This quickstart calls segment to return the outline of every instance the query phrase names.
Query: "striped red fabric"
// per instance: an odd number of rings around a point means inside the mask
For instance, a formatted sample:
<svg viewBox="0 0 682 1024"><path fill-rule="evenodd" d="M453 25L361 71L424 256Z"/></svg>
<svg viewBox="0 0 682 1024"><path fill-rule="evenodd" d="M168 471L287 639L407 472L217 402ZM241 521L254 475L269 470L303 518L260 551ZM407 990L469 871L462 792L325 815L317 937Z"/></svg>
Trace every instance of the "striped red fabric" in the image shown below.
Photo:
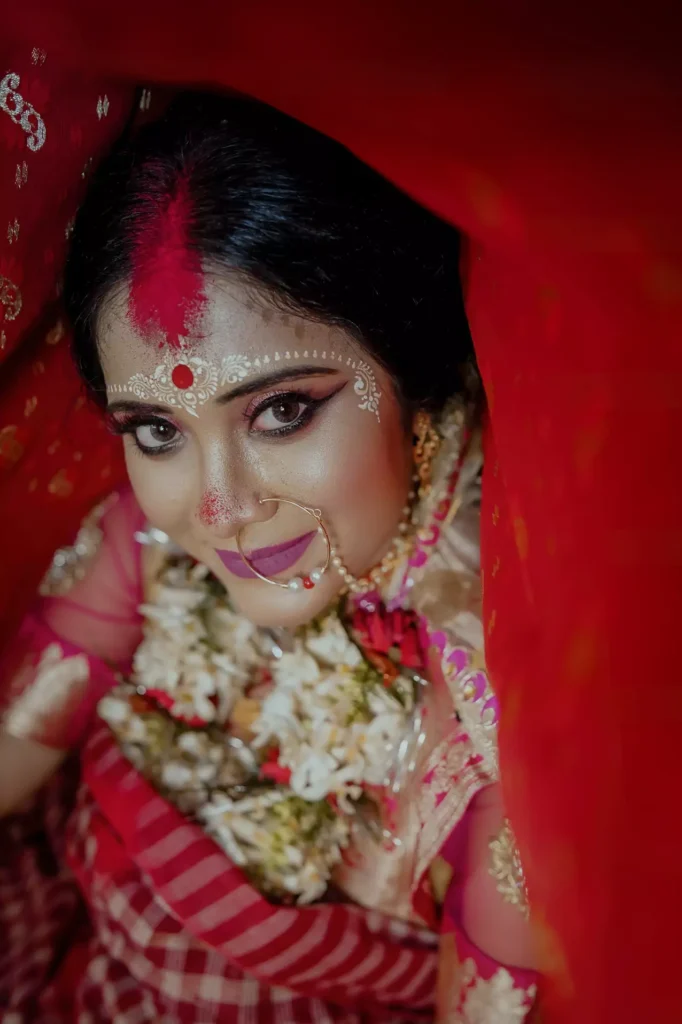
<svg viewBox="0 0 682 1024"><path fill-rule="evenodd" d="M84 782L70 827L68 858L83 890L88 894L95 933L86 973L76 995L78 1010L86 1015L97 1002L138 1021L156 1020L161 1013L172 1013L175 1021L196 1021L199 1006L202 1020L391 1021L428 1019L436 984L437 940L433 933L354 906L331 903L302 908L269 905L202 830L161 799L126 760L103 725L96 726L83 752Z"/></svg>

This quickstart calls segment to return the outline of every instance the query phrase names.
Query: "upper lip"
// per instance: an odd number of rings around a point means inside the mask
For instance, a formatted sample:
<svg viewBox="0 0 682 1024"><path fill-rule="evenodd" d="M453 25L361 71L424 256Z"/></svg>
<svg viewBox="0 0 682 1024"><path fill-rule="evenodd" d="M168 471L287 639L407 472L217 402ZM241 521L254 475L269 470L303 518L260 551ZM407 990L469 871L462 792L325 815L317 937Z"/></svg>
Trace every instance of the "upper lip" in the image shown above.
<svg viewBox="0 0 682 1024"><path fill-rule="evenodd" d="M245 553L249 562L260 572L266 576L273 576L288 569L300 559L316 535L317 531L313 530L279 544L260 548ZM229 550L217 550L217 554L227 569L235 575L242 578L255 578L254 574L238 552Z"/></svg>

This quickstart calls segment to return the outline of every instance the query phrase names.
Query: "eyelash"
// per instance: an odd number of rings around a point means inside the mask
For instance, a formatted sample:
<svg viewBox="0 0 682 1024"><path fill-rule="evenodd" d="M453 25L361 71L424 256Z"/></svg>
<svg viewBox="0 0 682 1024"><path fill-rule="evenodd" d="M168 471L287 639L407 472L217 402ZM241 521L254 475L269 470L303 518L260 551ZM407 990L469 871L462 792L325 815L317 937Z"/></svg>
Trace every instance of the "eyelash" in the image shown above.
<svg viewBox="0 0 682 1024"><path fill-rule="evenodd" d="M322 398L314 398L308 393L293 391L280 391L268 394L259 398L256 403L251 403L244 413L244 417L251 428L261 415L270 409L286 401L298 402L305 407L297 419L293 423L283 425L279 428L255 432L267 438L275 438L284 436L294 433L303 428L310 422L319 408L332 398L336 391Z"/></svg>
<svg viewBox="0 0 682 1024"><path fill-rule="evenodd" d="M305 406L297 421L279 428L265 431L255 431L266 438L277 438L292 434L302 429L310 423L319 409L334 397L342 388L338 388L322 398L315 398L304 392L286 391L272 393L258 400L258 404L249 406L243 415L250 428L265 411L284 401L295 401ZM142 427L160 426L172 428L180 433L180 428L173 423L160 417L129 414L124 418L110 420L110 428L113 433L120 436L131 435L138 451L148 457L155 457L168 454L177 446L177 440L170 441L165 445L152 448L142 445L135 434Z"/></svg>
<svg viewBox="0 0 682 1024"><path fill-rule="evenodd" d="M115 434L121 436L129 435L133 437L136 449L145 456L154 457L169 453L177 444L176 440L170 441L165 445L153 448L141 444L136 435L136 431L143 427L161 426L173 429L180 433L180 428L170 421L159 417L136 414L129 414L120 419L112 419L109 424L111 431Z"/></svg>

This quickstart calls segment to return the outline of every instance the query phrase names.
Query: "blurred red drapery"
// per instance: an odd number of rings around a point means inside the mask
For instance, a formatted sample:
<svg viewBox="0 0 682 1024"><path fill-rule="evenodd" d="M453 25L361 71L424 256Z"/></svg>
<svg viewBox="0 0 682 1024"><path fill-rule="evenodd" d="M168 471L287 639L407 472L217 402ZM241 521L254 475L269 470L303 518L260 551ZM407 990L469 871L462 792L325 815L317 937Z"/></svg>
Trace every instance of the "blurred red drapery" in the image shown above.
<svg viewBox="0 0 682 1024"><path fill-rule="evenodd" d="M37 12L15 8L5 18L4 66L20 74L20 93L45 119L47 136L41 151L28 150L25 128L0 108L0 275L22 290L23 309L8 320L7 287L2 293L7 357L0 379L0 522L4 537L1 609L8 626L26 601L52 549L64 540L79 513L121 473L112 445L80 400L63 339L50 343L55 282L85 163L118 132L129 109L132 84L156 81L223 85L253 94L332 134L444 217L461 226L471 240L466 271L469 316L489 399L491 423L484 497L483 552L489 663L503 706L502 754L506 795L527 868L547 981L544 1020L582 1024L674 1019L679 1012L677 934L682 908L676 750L682 695L677 678L676 628L682 590L682 497L678 486L682 429L682 310L680 84L673 25L651 4L646 19L625 11L545 12L491 5L440 14L401 2L333 5L254 3L216 10L211 4L119 4L106 15L74 0ZM20 206L37 178L30 206Z"/></svg>

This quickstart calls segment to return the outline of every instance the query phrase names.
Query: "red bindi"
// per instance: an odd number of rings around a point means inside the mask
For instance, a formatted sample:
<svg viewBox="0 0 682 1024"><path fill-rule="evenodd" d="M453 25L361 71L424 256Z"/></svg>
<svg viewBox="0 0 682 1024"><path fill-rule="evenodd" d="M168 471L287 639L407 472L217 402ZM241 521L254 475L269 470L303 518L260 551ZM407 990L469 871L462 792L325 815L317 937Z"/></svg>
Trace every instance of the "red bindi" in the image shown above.
<svg viewBox="0 0 682 1024"><path fill-rule="evenodd" d="M191 387L194 382L194 376L193 372L189 366L185 364L177 364L172 371L171 378L173 383L179 390L185 390Z"/></svg>

